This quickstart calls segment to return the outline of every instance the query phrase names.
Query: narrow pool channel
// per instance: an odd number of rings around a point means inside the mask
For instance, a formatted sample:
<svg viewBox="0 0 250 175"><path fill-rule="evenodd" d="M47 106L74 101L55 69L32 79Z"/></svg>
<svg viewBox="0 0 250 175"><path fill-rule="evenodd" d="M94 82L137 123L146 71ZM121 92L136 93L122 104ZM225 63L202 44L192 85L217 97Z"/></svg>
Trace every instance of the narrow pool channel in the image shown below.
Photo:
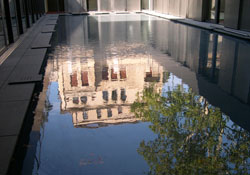
<svg viewBox="0 0 250 175"><path fill-rule="evenodd" d="M83 174L98 175L157 174L250 174L250 46L249 42L176 23L159 18L140 14L121 14L119 15L73 16L60 16L57 28L52 40L52 48L48 54L48 63L46 68L43 87L35 113L34 122L22 167L22 174L57 175L74 175Z"/></svg>

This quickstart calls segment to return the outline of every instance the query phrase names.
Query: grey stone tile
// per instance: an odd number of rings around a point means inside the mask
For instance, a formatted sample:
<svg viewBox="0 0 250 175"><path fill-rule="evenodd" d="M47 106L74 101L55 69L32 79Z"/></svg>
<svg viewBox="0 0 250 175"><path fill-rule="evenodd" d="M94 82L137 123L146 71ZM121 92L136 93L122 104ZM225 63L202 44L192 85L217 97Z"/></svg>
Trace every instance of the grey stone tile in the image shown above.
<svg viewBox="0 0 250 175"><path fill-rule="evenodd" d="M33 83L42 81L42 75L26 75L22 76L15 77L15 79L11 80L9 80L9 84L13 85L14 84L20 84L29 83Z"/></svg>
<svg viewBox="0 0 250 175"><path fill-rule="evenodd" d="M25 84L11 85L7 85L5 84L0 90L0 103L3 102L19 101L30 100L32 97L33 91L35 86L34 82L33 84Z"/></svg>
<svg viewBox="0 0 250 175"><path fill-rule="evenodd" d="M10 55L10 56L15 57L20 57L21 56L25 53L26 49L27 48L23 49L21 48L16 48Z"/></svg>
<svg viewBox="0 0 250 175"><path fill-rule="evenodd" d="M25 39L18 47L17 49L28 49L30 47L31 41L32 40L27 40Z"/></svg>
<svg viewBox="0 0 250 175"><path fill-rule="evenodd" d="M48 14L47 17L59 17L59 15L57 14Z"/></svg>
<svg viewBox="0 0 250 175"><path fill-rule="evenodd" d="M21 77L25 77L30 76L37 75L41 72L40 71L42 64L32 64L24 65L26 64L21 65L19 64L13 71L10 76L8 80L9 81L17 81L14 79L20 79Z"/></svg>
<svg viewBox="0 0 250 175"><path fill-rule="evenodd" d="M41 32L44 33L54 32L55 31L54 28L55 30L55 25L47 25L43 27Z"/></svg>
<svg viewBox="0 0 250 175"><path fill-rule="evenodd" d="M22 126L29 104L29 100L24 101L8 102L0 103L0 137L5 136L15 135L19 135L20 130Z"/></svg>
<svg viewBox="0 0 250 175"><path fill-rule="evenodd" d="M5 175L7 174L9 164L11 160L12 156L14 152L15 147L17 140L17 136L10 136L8 137L0 137L0 168L0 174Z"/></svg>
<svg viewBox="0 0 250 175"><path fill-rule="evenodd" d="M44 55L45 57L47 50L47 48L43 48L39 49L30 49L25 52L24 56L29 56L34 55L32 56L40 55Z"/></svg>
<svg viewBox="0 0 250 175"><path fill-rule="evenodd" d="M21 57L22 56L9 56L3 63L0 67L9 67L14 66L20 61Z"/></svg>
<svg viewBox="0 0 250 175"><path fill-rule="evenodd" d="M52 35L52 33L40 33L32 43L31 47L32 49L41 48L46 48L50 47L50 43L49 45Z"/></svg>
<svg viewBox="0 0 250 175"><path fill-rule="evenodd" d="M1 66L0 69L0 89L2 87L7 80L11 74L12 70L13 72L14 67L12 66L13 67L9 66L4 66L6 67Z"/></svg>
<svg viewBox="0 0 250 175"><path fill-rule="evenodd" d="M57 23L57 21L48 20L46 23L46 25L56 25Z"/></svg>
<svg viewBox="0 0 250 175"><path fill-rule="evenodd" d="M46 55L44 51L43 53L42 53L39 55L27 55L23 56L18 65L19 67L19 65L22 66L26 66L24 67L29 68L28 64L29 65L37 64L42 65L43 62L45 58L45 54ZM37 50L41 50L39 49L34 49Z"/></svg>

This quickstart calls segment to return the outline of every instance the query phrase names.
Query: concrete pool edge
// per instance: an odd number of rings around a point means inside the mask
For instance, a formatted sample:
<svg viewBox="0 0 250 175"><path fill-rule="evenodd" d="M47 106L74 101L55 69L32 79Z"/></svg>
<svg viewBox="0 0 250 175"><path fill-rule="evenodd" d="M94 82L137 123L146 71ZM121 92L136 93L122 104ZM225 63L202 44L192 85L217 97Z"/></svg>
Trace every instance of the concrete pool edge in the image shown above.
<svg viewBox="0 0 250 175"><path fill-rule="evenodd" d="M225 27L219 24L210 23L206 22L201 22L190 19L174 16L160 13L152 11L146 10L142 10L142 13L149 15L150 15L163 18L164 19L179 23L196 27L208 30L219 33L231 36L236 37L241 39L250 40L250 32L238 30L233 29Z"/></svg>
<svg viewBox="0 0 250 175"><path fill-rule="evenodd" d="M34 79L34 75L42 76L41 72L46 56L47 48L50 46L49 43L52 36L52 32L51 27L47 30L45 27L48 22L50 25L50 20L52 17L58 19L58 15L45 15L38 20L36 24L32 26L27 33L29 34L24 36L21 42L8 56L5 60L0 66L0 136L0 174L2 175L7 174L10 164L18 142L26 117L26 115L30 107L34 94L33 94L36 87L37 80ZM14 84L10 83L13 81L17 82ZM56 23L53 23L55 28ZM45 30L48 33L43 33Z"/></svg>

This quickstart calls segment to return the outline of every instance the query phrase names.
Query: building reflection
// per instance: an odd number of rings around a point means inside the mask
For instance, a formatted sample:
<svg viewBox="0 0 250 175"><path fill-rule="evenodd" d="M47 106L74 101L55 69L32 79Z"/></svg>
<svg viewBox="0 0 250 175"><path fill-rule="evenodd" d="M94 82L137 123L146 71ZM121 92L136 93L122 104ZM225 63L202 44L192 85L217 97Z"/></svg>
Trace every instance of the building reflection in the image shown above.
<svg viewBox="0 0 250 175"><path fill-rule="evenodd" d="M151 45L153 48L167 55L170 59L166 65L164 65L165 69L182 79L184 83L188 84L194 92L203 96L213 105L218 107L235 122L242 127L250 131L250 123L247 116L250 115L250 63L249 59L250 47L249 42L235 38L220 35L188 26L164 21L152 21L151 29L153 32L153 38Z"/></svg>
<svg viewBox="0 0 250 175"><path fill-rule="evenodd" d="M149 83L155 82L158 88L162 88L164 77L164 68L155 61L151 56L144 54L144 49L128 56L124 55L118 57L106 56L106 58L98 60L94 58L95 54L95 50L91 49L85 49L80 46L69 48L64 48L64 46L59 46L54 50L59 59L55 59L57 67L59 90L61 101L61 111L71 113L73 118L73 123L75 127L85 127L94 128L102 126L106 126L112 124L129 123L133 123L138 121L130 111L130 105L134 102L137 97L137 93L142 92L145 86L149 85ZM123 43L115 48L117 53L121 52L123 49ZM141 47L141 45L134 44L132 47ZM110 47L106 49L109 51Z"/></svg>
<svg viewBox="0 0 250 175"><path fill-rule="evenodd" d="M137 87L133 90L140 92L144 84L152 82L162 83L167 81L167 72L170 72L182 79L184 83L189 85L195 93L199 94L204 97L213 105L218 107L234 121L242 127L250 129L250 125L246 116L250 116L250 83L249 54L250 46L249 42L244 41L191 27L174 23L156 18L142 15L135 15L132 20L129 15L124 15L117 17L112 17L112 22L107 22L110 17L99 15L101 16L93 16L75 22L66 17L59 22L66 27L61 32L58 38L61 43L73 46L68 48L62 46L60 55L65 57L64 66L60 63L63 68L60 72L67 71L70 76L64 79L65 82L72 81L71 90L75 92L80 87L86 91L96 93L86 95L78 96L79 106L80 104L80 98L84 99L86 106L96 106L97 109L101 102L106 105L131 104L134 100L134 96L131 87ZM162 70L158 70L159 65L163 66ZM68 71L66 64L71 68ZM121 43L126 41L128 45ZM144 43L139 45L135 43ZM62 106L65 106L64 101ZM83 48L87 46L90 48Z"/></svg>

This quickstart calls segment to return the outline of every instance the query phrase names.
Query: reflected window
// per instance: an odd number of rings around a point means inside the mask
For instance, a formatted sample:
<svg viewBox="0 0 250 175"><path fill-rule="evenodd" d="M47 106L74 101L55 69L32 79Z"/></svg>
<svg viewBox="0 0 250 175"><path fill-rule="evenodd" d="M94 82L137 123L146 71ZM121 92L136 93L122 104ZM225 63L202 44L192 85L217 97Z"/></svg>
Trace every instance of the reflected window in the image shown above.
<svg viewBox="0 0 250 175"><path fill-rule="evenodd" d="M118 108L118 114L121 114L122 112L122 107L120 105Z"/></svg>
<svg viewBox="0 0 250 175"><path fill-rule="evenodd" d="M117 101L117 90L113 90L112 93L112 99L113 101Z"/></svg>
<svg viewBox="0 0 250 175"><path fill-rule="evenodd" d="M108 91L104 91L102 92L103 94L103 101L104 99L107 103L108 99Z"/></svg>
<svg viewBox="0 0 250 175"><path fill-rule="evenodd" d="M121 80L125 80L127 77L126 72L126 68L124 68L120 70L120 78Z"/></svg>
<svg viewBox="0 0 250 175"><path fill-rule="evenodd" d="M89 72L85 71L81 73L82 86L89 86L88 77L88 73Z"/></svg>
<svg viewBox="0 0 250 175"><path fill-rule="evenodd" d="M220 69L220 57L221 55L220 50L221 52L222 37L217 35L218 34L214 34L209 36L209 44L207 45L208 49L207 57L205 57L201 58L200 64L199 67L199 72L204 76L208 78L211 82L216 83L218 82L219 75Z"/></svg>
<svg viewBox="0 0 250 175"><path fill-rule="evenodd" d="M79 98L77 97L73 97L73 103L75 104L79 104Z"/></svg>
<svg viewBox="0 0 250 175"><path fill-rule="evenodd" d="M87 96L82 96L81 98L81 102L85 104L87 103Z"/></svg>
<svg viewBox="0 0 250 175"><path fill-rule="evenodd" d="M117 80L118 79L117 75L118 76L116 71L113 69L111 69L111 79L113 80Z"/></svg>
<svg viewBox="0 0 250 175"><path fill-rule="evenodd" d="M152 76L152 69L151 67L149 72L146 72L146 78L151 78Z"/></svg>
<svg viewBox="0 0 250 175"><path fill-rule="evenodd" d="M77 87L78 86L77 73L76 72L74 73L71 75L70 74L71 83L71 87Z"/></svg>
<svg viewBox="0 0 250 175"><path fill-rule="evenodd" d="M108 67L104 67L102 70L102 80L109 80L108 73Z"/></svg>
<svg viewBox="0 0 250 175"><path fill-rule="evenodd" d="M83 114L83 119L86 120L88 119L88 115L87 111L84 111Z"/></svg>
<svg viewBox="0 0 250 175"><path fill-rule="evenodd" d="M219 22L220 24L224 24L224 18L225 14L224 16L225 12L225 0L220 0L220 4L219 15Z"/></svg>
<svg viewBox="0 0 250 175"><path fill-rule="evenodd" d="M168 72L163 72L163 83L169 82L168 81L170 77L170 73Z"/></svg>
<svg viewBox="0 0 250 175"><path fill-rule="evenodd" d="M125 89L121 89L121 99L124 103L125 102L127 97L126 94L126 90Z"/></svg>
<svg viewBox="0 0 250 175"><path fill-rule="evenodd" d="M107 111L108 113L108 117L112 117L112 111L110 107Z"/></svg>
<svg viewBox="0 0 250 175"><path fill-rule="evenodd" d="M100 119L101 117L101 109L97 109L96 111L97 115L97 118Z"/></svg>

